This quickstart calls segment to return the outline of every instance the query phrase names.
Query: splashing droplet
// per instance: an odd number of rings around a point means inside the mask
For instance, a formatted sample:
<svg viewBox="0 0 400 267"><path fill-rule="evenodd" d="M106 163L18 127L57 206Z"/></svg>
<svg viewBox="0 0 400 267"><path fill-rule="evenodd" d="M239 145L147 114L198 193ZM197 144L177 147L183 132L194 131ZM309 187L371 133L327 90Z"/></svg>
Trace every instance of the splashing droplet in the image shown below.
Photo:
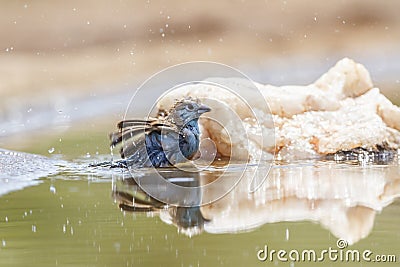
<svg viewBox="0 0 400 267"><path fill-rule="evenodd" d="M51 185L50 188L50 192L54 194L56 194L56 189L54 185Z"/></svg>

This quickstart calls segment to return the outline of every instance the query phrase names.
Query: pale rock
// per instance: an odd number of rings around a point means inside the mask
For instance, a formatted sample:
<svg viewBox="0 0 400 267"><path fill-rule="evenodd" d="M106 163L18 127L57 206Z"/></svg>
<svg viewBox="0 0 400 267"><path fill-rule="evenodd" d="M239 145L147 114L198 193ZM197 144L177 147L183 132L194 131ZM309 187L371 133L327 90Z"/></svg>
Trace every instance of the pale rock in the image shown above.
<svg viewBox="0 0 400 267"><path fill-rule="evenodd" d="M179 99L183 97L197 97L214 109L200 121L204 136L212 139L220 155L243 160L275 157L279 159L301 159L319 156L359 147L373 148L377 145L388 144L390 148L397 149L400 143L400 108L392 104L378 89L373 87L370 75L363 65L356 63L352 59L345 58L340 61L332 68L314 83L306 86L280 86L264 85L239 79L211 79L207 81L236 89L235 93L210 83L189 85L180 88L167 94L158 104L158 108L165 109L172 105L175 99Z"/></svg>

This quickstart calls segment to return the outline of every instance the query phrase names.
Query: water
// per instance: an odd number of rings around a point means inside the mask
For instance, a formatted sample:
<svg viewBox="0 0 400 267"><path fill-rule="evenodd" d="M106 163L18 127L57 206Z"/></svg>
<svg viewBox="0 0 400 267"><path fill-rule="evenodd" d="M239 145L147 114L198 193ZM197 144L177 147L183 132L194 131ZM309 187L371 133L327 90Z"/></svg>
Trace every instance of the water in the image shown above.
<svg viewBox="0 0 400 267"><path fill-rule="evenodd" d="M46 175L40 174L40 178L31 177L35 184L29 184L22 188L15 188L0 196L0 266L223 266L257 266L265 264L288 266L290 262L259 260L256 255L266 246L270 249L301 250L310 249L320 251L329 247L336 249L338 237L343 237L351 243L350 249L371 250L374 254L394 254L399 256L400 218L398 197L400 193L399 180L399 166L396 159L388 164L359 166L331 161L305 161L275 165L263 186L253 194L247 194L249 179L256 173L254 168L237 165L228 172L222 164L196 175L201 184L207 184L217 179L224 172L223 181L228 181L244 170L244 175L239 184L222 199L200 209L184 210L164 205L149 197L136 185L129 172L114 170L87 168L88 163L110 157L105 155L88 158L84 155L72 161L61 160L52 155L51 163L56 165L57 171ZM169 170L168 177L182 177L182 172ZM342 266L343 262L324 259L325 264ZM348 266L369 266L375 263L351 262ZM310 266L309 262L292 262L291 266ZM151 170L143 173L141 180L154 174ZM218 195L218 192L201 192L204 198L207 194ZM221 191L226 191L229 187L220 186ZM386 267L396 263L385 263Z"/></svg>
<svg viewBox="0 0 400 267"><path fill-rule="evenodd" d="M62 114L52 113L53 119L41 115L49 111L35 109L13 126L6 121L3 128L9 130L0 135L8 137L2 141L2 146L46 156L50 158L27 155L18 156L16 161L2 161L0 176L0 266L224 266L255 266L266 265L289 266L311 266L319 263L268 260L263 262L258 259L258 252L268 246L269 250L311 250L338 249L337 242L339 237L349 240L349 249L370 250L375 254L397 254L397 263L384 263L385 266L396 266L400 260L400 223L400 200L399 163L397 157L387 164L367 162L361 166L356 162L347 160L343 162L311 160L276 164L262 187L253 194L248 193L249 180L255 173L254 168L237 165L223 176L220 191L202 192L202 196L211 199L229 192L224 198L200 209L187 210L168 207L148 197L136 186L129 173L113 170L88 168L89 163L110 159L107 134L114 129L114 121L121 118L114 116L102 117L114 109L124 110L127 97L115 96L89 105L84 101L85 111L65 112L73 115L65 120ZM219 167L201 172L196 178L205 185L216 179L224 170L222 162ZM323 265L376 266L373 262L352 262L346 263L324 259ZM244 175L239 185L230 191L231 186L224 186L224 181L230 182L244 170ZM24 124L25 120L33 120L33 115L43 119L40 123ZM87 110L92 110L91 119L81 123ZM101 104L105 101L114 104L113 109ZM145 172L143 178L150 177L155 173ZM182 172L172 172L172 176L182 176ZM104 110L95 109L95 105L102 106Z"/></svg>

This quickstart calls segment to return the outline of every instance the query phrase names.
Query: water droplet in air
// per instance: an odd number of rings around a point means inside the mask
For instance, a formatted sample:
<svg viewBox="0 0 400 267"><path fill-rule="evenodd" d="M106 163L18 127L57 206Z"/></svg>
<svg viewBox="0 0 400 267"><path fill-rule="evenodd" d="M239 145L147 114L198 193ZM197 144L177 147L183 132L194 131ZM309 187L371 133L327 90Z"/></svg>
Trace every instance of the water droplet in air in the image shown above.
<svg viewBox="0 0 400 267"><path fill-rule="evenodd" d="M36 233L37 230L36 225L32 225L32 232Z"/></svg>
<svg viewBox="0 0 400 267"><path fill-rule="evenodd" d="M55 148L54 147L50 147L52 148L48 149L48 151L51 155L55 150Z"/></svg>
<svg viewBox="0 0 400 267"><path fill-rule="evenodd" d="M53 185L51 185L50 188L49 187L51 193L56 194L56 187Z"/></svg>

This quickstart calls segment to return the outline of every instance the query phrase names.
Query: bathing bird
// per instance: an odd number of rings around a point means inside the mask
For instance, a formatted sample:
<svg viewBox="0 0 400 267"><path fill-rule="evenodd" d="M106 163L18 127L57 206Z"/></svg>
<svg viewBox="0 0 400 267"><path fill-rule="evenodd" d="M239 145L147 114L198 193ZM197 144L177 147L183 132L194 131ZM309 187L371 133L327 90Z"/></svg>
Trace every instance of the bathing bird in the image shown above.
<svg viewBox="0 0 400 267"><path fill-rule="evenodd" d="M169 111L161 113L158 118L150 118L145 120L131 119L120 121L117 125L118 130L110 134L111 148L121 144L120 154L122 159L112 163L111 167L122 167L126 168L131 167L135 168L148 167L168 167L191 160L198 151L200 140L199 141L200 134L198 121L201 115L212 110L209 107L203 104L198 99L186 98L175 102Z"/></svg>

